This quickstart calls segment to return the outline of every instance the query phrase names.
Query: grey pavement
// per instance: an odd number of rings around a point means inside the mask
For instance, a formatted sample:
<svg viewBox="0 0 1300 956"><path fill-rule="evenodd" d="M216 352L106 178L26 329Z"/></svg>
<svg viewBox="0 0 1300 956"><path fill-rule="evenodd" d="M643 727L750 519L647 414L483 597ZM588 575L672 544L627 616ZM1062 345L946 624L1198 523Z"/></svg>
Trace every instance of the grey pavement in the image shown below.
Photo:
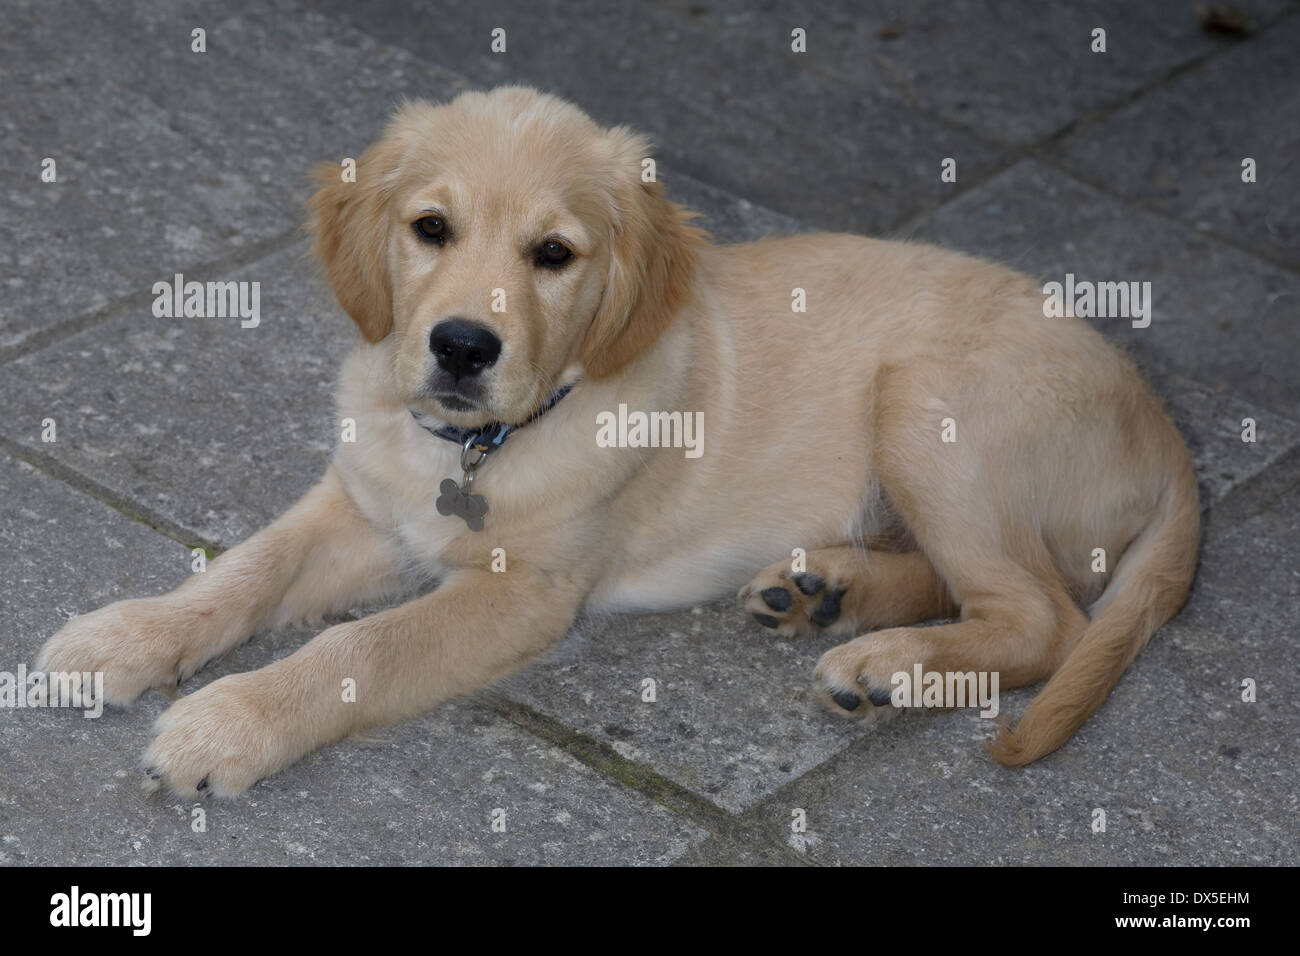
<svg viewBox="0 0 1300 956"><path fill-rule="evenodd" d="M909 714L872 729L828 715L809 697L810 668L833 639L775 640L729 601L660 615L583 617L563 643L507 682L402 725L326 748L232 801L194 805L140 790L135 764L167 699L157 693L94 720L69 711L0 708L0 863L9 864L1078 864L1300 864L1296 757L1300 714L1300 190L1300 1L1243 1L1244 34L1205 30L1190 2L1007 3L663 0L644 4L279 0L9 0L0 40L0 671L15 672L67 618L121 598L162 593L190 574L190 548L228 549L289 507L323 470L332 451L334 375L356 334L321 280L300 227L312 163L359 154L401 97L441 98L502 83L528 83L566 95L603 123L631 123L652 135L669 195L699 210L719 241L826 228L931 242L1001 261L1040 278L1151 281L1155 314L1147 329L1109 318L1095 324L1139 360L1192 448L1207 513L1202 563L1189 606L1153 638L1101 710L1064 749L1021 771L1001 769L982 750L990 726L973 712ZM154 318L151 286L179 272L198 280L260 281L262 321ZM289 629L261 635L200 672L183 690L284 657L312 632ZM1003 694L1003 709L1016 714L1033 695L1029 689ZM507 52L490 52L492 28L507 29ZM807 54L790 51L793 28L807 30ZM1107 30L1107 53L1090 51L1093 28ZM57 160L57 183L39 179L44 158ZM194 28L206 30L207 53L190 51ZM940 180L943 159L956 159L957 182ZM1256 160L1257 182L1242 182L1244 158ZM1256 421L1257 442L1241 440L1245 418Z"/></svg>

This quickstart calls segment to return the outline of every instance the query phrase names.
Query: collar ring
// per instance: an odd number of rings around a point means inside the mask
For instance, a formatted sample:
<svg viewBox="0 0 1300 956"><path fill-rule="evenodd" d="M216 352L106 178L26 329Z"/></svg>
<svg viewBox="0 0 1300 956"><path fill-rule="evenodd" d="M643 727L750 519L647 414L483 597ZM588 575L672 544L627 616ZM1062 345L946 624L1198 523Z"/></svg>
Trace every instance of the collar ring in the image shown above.
<svg viewBox="0 0 1300 956"><path fill-rule="evenodd" d="M488 448L478 443L479 436L475 434L467 438L463 445L460 460L462 470L468 474L473 472L481 465L488 455Z"/></svg>

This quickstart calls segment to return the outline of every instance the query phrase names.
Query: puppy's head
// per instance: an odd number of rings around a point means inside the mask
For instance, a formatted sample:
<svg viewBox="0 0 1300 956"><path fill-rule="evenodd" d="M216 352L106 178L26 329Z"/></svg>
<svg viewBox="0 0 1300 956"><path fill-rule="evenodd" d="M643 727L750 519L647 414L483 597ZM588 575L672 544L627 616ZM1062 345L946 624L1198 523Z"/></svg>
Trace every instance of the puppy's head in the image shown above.
<svg viewBox="0 0 1300 956"><path fill-rule="evenodd" d="M601 129L576 107L530 89L511 87L461 96L446 106L411 102L398 110L381 140L359 157L355 182L343 182L338 165L323 164L317 174L320 187L309 203L311 229L337 298L370 343L392 337L397 386L405 403L467 428L493 421L519 423L529 418L564 379L581 374L597 379L615 373L656 340L688 296L700 233L685 224L688 214L662 197L657 182L642 182L642 162L649 154L647 141L625 128Z"/></svg>

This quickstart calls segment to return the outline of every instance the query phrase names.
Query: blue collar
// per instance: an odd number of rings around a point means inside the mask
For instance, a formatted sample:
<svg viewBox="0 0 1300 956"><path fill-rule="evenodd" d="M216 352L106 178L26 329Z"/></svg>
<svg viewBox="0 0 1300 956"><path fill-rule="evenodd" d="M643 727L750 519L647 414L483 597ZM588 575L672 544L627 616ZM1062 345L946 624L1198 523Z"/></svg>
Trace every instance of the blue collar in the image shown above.
<svg viewBox="0 0 1300 956"><path fill-rule="evenodd" d="M463 428L447 424L432 426L421 420L427 416L413 409L409 409L417 425L435 436L454 443L465 449L474 449L483 457L499 448L514 431L535 421L552 408L571 391L575 382L558 389L529 419L519 425L512 425L499 422L492 422L479 428Z"/></svg>

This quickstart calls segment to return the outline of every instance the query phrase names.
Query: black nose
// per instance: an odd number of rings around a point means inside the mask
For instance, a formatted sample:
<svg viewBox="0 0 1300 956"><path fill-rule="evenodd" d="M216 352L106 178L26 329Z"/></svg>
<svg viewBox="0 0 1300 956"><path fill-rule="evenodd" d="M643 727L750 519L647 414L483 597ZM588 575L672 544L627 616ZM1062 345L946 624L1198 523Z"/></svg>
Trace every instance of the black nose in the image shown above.
<svg viewBox="0 0 1300 956"><path fill-rule="evenodd" d="M438 323L431 331L429 347L440 367L454 376L457 381L462 378L475 376L495 363L501 351L501 341L493 332L481 325L463 319L455 318Z"/></svg>

